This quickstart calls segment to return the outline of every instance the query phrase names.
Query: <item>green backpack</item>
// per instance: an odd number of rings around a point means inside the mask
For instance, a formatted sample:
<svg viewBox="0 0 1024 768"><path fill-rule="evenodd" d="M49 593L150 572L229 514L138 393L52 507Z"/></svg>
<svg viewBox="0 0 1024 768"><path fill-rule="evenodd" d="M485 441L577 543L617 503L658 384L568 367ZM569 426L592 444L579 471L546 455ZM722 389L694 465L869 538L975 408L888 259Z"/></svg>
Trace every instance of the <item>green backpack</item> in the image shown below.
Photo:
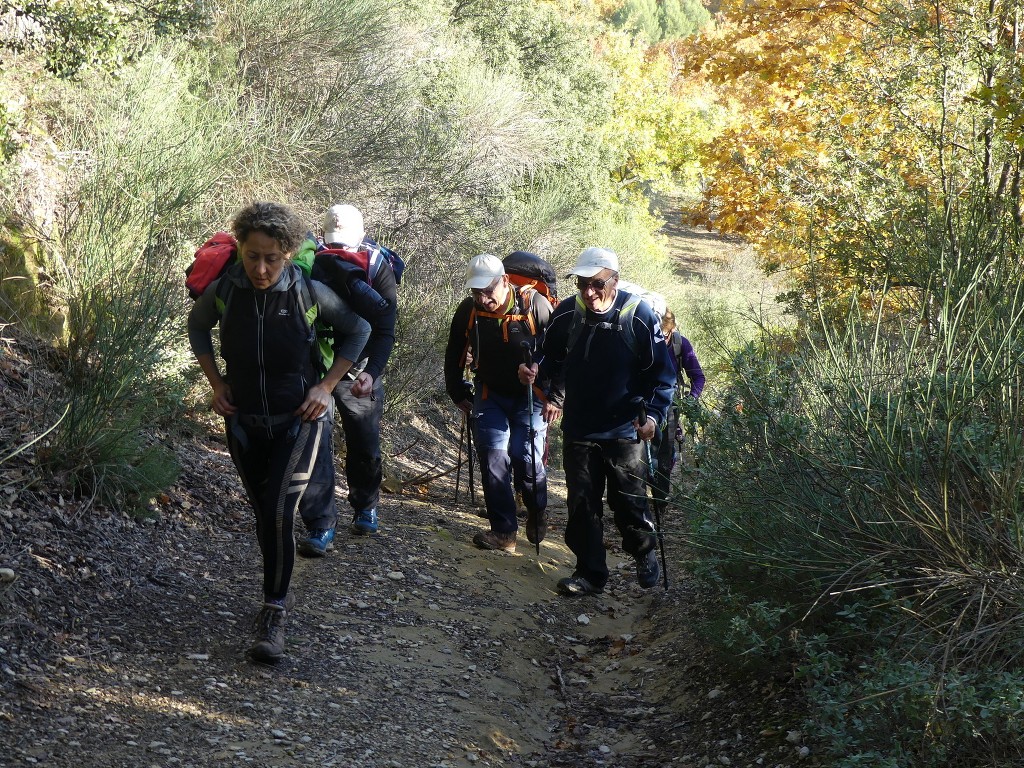
<svg viewBox="0 0 1024 768"><path fill-rule="evenodd" d="M321 360L324 366L322 374L326 372L333 364L334 359L333 340L333 329L315 316L311 320L307 313L307 319L312 326L319 346ZM317 244L313 239L307 237L292 256L292 260L302 271L305 284L311 282L311 276ZM300 307L306 305L300 303Z"/></svg>

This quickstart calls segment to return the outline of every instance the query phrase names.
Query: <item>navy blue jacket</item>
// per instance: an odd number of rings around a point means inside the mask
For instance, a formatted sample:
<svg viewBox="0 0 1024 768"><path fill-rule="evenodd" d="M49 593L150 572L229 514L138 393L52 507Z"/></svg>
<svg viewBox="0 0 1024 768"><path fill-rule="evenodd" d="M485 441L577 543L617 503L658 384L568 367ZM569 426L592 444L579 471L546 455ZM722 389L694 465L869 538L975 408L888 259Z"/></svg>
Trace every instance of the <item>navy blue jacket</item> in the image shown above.
<svg viewBox="0 0 1024 768"><path fill-rule="evenodd" d="M563 432L570 439L597 438L637 438L631 423L637 415L636 397L643 399L648 412L660 426L664 424L672 399L676 376L674 363L654 312L645 302L639 302L627 320L632 324L633 347L627 343L624 332L619 329L619 312L633 296L619 289L609 310L601 315L578 309L575 295L562 301L551 317L542 344L543 358L540 364L540 380L551 379L557 391L564 381ZM574 324L582 322L572 347L568 348ZM557 396L551 402L558 404Z"/></svg>

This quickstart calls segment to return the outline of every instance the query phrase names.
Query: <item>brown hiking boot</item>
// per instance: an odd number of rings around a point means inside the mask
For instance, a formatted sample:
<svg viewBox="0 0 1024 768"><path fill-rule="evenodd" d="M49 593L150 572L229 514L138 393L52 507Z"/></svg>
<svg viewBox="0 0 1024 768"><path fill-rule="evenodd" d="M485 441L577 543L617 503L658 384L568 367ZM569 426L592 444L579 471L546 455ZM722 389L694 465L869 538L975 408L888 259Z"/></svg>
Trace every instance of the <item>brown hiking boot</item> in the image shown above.
<svg viewBox="0 0 1024 768"><path fill-rule="evenodd" d="M515 500L517 511L517 517L520 519L524 519L528 514L522 495L522 492L517 490L515 493Z"/></svg>
<svg viewBox="0 0 1024 768"><path fill-rule="evenodd" d="M284 654L285 643L284 632L288 611L281 605L274 603L265 603L257 615L254 625L256 641L249 650L249 655L254 661L266 663L276 663Z"/></svg>
<svg viewBox="0 0 1024 768"><path fill-rule="evenodd" d="M516 537L515 533L502 534L491 531L477 533L473 539L473 543L479 548L487 550L498 550L511 553L515 553L516 541Z"/></svg>
<svg viewBox="0 0 1024 768"><path fill-rule="evenodd" d="M527 538L530 544L537 544L543 541L546 535L548 524L548 517L545 510L538 515L532 511L528 511L525 525Z"/></svg>

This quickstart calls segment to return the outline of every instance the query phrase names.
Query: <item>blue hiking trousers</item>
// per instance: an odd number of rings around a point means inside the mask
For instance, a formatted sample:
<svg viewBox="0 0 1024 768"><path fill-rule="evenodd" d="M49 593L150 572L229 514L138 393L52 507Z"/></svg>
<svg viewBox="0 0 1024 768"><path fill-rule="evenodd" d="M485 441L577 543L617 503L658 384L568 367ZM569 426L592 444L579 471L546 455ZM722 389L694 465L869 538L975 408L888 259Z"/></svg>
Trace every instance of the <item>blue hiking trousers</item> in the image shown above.
<svg viewBox="0 0 1024 768"><path fill-rule="evenodd" d="M522 491L524 503L529 511L539 514L546 510L547 500L546 474L543 460L547 426L542 417L543 403L534 400L532 418L528 411L528 399L524 389L523 395L511 398L488 391L484 394L478 391L473 408L474 433L481 471L485 502L492 531L503 534L514 533L518 530L517 510L513 485ZM534 433L532 448L530 438L531 422Z"/></svg>

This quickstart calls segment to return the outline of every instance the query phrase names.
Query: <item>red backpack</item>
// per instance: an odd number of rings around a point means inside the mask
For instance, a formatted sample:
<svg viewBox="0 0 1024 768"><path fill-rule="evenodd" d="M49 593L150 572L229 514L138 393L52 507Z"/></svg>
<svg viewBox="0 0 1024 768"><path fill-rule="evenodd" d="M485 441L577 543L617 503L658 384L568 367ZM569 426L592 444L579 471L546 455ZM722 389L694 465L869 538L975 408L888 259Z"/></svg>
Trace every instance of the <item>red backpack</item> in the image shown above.
<svg viewBox="0 0 1024 768"><path fill-rule="evenodd" d="M194 261L185 269L186 277L185 285L191 298L196 301L214 280L218 279L237 258L237 242L231 234L221 231L215 234L196 250Z"/></svg>

